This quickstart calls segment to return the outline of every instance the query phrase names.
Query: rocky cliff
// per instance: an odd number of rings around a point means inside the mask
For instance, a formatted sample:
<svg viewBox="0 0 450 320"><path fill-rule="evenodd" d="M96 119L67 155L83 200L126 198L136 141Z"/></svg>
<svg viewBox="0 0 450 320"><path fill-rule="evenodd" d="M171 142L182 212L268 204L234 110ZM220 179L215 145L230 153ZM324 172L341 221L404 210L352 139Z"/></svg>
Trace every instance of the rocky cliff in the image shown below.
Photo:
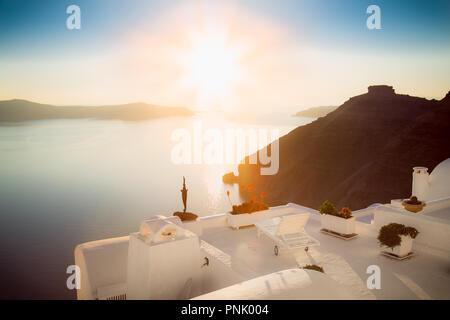
<svg viewBox="0 0 450 320"><path fill-rule="evenodd" d="M363 208L374 203L385 203L395 198L403 198L411 196L412 166L427 166L431 171L439 163L450 156L450 93L440 101L398 94L389 86L375 86L370 88L368 93L351 98L334 111L308 125L299 127L280 139L280 166L277 175L261 176L257 165L240 165L237 181L242 184L252 183L257 190L265 193L267 202L271 205L294 202L317 209L324 200L330 200L338 206L348 206L353 210Z"/></svg>

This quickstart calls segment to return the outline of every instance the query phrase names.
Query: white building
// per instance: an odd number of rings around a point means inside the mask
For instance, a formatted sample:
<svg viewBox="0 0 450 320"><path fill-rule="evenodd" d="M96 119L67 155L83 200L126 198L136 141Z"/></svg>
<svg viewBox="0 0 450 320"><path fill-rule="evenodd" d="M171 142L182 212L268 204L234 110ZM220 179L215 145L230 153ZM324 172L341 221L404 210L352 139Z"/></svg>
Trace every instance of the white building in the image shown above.
<svg viewBox="0 0 450 320"><path fill-rule="evenodd" d="M401 200L392 200L390 204L374 205L362 210L353 212L357 237L351 240L343 240L321 232L320 214L315 210L290 203L284 206L274 207L267 211L246 215L232 216L225 214L201 217L196 221L183 223L176 217L156 216L142 223L139 231L126 237L101 240L78 245L75 250L75 262L81 269L81 288L77 293L79 299L327 299L450 299L450 159L439 164L429 175L427 168L414 167L412 193L427 204L418 214L406 211L401 204ZM304 212L311 213L305 229L308 234L320 242L319 246L310 247L308 251L302 249L285 251L278 255L274 255L274 242L268 237L257 237L257 228L236 228L275 217L279 217ZM393 222L415 227L419 232L413 246L414 257L400 261L381 255L381 249L377 239L379 228ZM324 269L324 273L302 268L306 265L318 265ZM377 270L381 276L373 283Z"/></svg>

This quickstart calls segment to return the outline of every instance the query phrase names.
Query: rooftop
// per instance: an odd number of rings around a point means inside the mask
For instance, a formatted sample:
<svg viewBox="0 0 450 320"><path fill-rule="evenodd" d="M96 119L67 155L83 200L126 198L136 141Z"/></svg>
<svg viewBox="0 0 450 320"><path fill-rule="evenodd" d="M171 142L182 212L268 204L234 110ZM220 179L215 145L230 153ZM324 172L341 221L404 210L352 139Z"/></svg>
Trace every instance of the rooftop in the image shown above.
<svg viewBox="0 0 450 320"><path fill-rule="evenodd" d="M341 291L348 292L353 299L450 299L450 255L446 248L440 248L424 245L417 239L414 250L415 255L410 259L399 261L381 255L377 235L377 222L372 220L367 224L363 218L393 214L405 214L392 205L375 206L353 213L357 219L356 226L357 238L350 240L343 240L321 232L320 214L314 210L294 204L289 204L283 207L312 213L304 229L308 234L320 242L320 246L310 247L308 251L301 249L291 250L274 255L274 242L264 235L258 238L256 227L237 229L230 228L226 221L227 214L204 217L195 222L203 225L200 239L202 255L209 257L210 263L209 269L202 278L204 285L199 293L206 294L248 280L290 269L300 269L307 265L319 265L324 269L325 275L337 283ZM87 287L93 287L91 298L103 298L97 292L109 292L112 287L126 288L129 236L92 242L77 247L78 253L77 264L85 266L91 284ZM366 283L369 276L368 266L379 266L381 273L381 289L369 290ZM448 243L444 245L450 245L450 223L424 215L420 217L430 220L434 223L441 223L445 230L441 233ZM450 216L450 208L436 210L439 216ZM426 230L420 229L424 236L428 236ZM280 210L279 206L270 210Z"/></svg>
<svg viewBox="0 0 450 320"><path fill-rule="evenodd" d="M166 218L158 215L142 223L140 232L134 233L127 237L108 239L82 244L75 249L75 262L81 269L81 287L77 292L79 299L189 299L197 297L201 299L440 299L450 299L450 196L446 178L448 159L429 176L426 171L414 169L412 190L422 199L428 199L419 213L406 211L400 199L392 200L390 204L376 204L352 213L354 218L347 220L354 225L353 238L345 239L324 233L324 217L332 217L339 224L346 219L321 214L316 210L291 203L250 214L232 215L227 213L202 217L194 221L181 222L178 217ZM377 239L379 230L390 223L397 223L417 229L419 233L405 254L399 254L396 258L384 255ZM292 228L298 216L301 222L302 233L310 237L309 243L290 250L274 250L276 240L292 233L279 233ZM380 270L380 288L370 288L369 283L374 270ZM276 234L258 232L263 230L268 221L280 223ZM302 269L307 265L316 265L323 268L324 274L317 271ZM437 191L442 198L430 199ZM282 222L290 220L281 228Z"/></svg>
<svg viewBox="0 0 450 320"><path fill-rule="evenodd" d="M233 269L245 278L249 279L286 269L302 267L306 265L315 264L323 267L325 273L352 293L357 299L450 299L450 261L442 256L430 254L424 251L417 252L413 258L403 261L397 261L380 255L380 247L376 238L376 232L373 225L358 224L357 229L358 237L347 241L336 238L321 232L321 225L318 211L316 217L310 218L306 226L306 231L313 237L320 241L320 246L312 247L307 252L299 250L277 256L272 253L274 244L268 237L257 238L255 227L236 230L226 227L208 230L202 235L203 240L223 251L232 263ZM369 276L366 268L371 265L376 265L380 267L382 277L380 290L371 290L367 289L366 281Z"/></svg>

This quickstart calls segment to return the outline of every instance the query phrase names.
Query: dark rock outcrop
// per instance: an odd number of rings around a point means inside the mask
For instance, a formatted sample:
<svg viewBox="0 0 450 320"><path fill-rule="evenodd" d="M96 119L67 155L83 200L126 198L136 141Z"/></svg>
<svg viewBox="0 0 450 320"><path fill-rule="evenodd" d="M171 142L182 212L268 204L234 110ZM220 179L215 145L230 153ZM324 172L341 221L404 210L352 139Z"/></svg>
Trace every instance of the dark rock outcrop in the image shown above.
<svg viewBox="0 0 450 320"><path fill-rule="evenodd" d="M265 200L272 205L294 202L317 209L324 200L330 200L339 207L348 206L352 209L360 209L374 203L385 203L396 198L405 198L411 196L412 166L425 166L431 169L450 156L450 93L440 101L396 94L392 88L387 86L375 86L370 88L368 93L351 98L333 112L307 125L299 127L280 138L280 164L278 174L271 176L261 176L258 165L240 164L238 182L244 184L252 183L256 190L266 192Z"/></svg>

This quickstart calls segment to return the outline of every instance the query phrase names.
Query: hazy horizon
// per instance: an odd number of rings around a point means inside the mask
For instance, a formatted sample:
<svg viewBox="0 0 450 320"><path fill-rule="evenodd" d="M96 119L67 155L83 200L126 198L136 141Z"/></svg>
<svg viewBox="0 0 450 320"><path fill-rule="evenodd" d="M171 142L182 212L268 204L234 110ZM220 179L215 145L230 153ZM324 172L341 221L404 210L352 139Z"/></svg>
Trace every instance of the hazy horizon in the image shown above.
<svg viewBox="0 0 450 320"><path fill-rule="evenodd" d="M216 113L241 114L246 114L253 115L252 111L234 110L219 109L211 110L204 109L198 108L187 107L182 105L161 105L155 104L151 102L145 101L132 101L123 103L99 104L82 104L78 105L72 104L65 104L61 105L52 103L44 103L21 98L9 98L11 99L0 100L0 102L8 101L17 100L25 101L38 104L50 105L56 107L102 107L122 105L141 104L147 104L153 106L157 106L171 108L177 108L181 107L190 109L194 112L204 112L211 111ZM309 109L322 108L333 108L338 107L346 101L343 101L342 103L334 105L320 105L298 106L287 106L281 107L282 112L277 112L277 114L282 114L287 115L293 112L298 113L296 112L304 111ZM446 94L450 92L450 86L449 89L442 97L420 97L430 100L434 99L437 100L441 100L445 98ZM273 109L262 110L261 114L274 114ZM396 94L405 95L418 96L412 93L396 92ZM359 94L367 93L368 92L363 92ZM347 99L352 97L347 97Z"/></svg>

